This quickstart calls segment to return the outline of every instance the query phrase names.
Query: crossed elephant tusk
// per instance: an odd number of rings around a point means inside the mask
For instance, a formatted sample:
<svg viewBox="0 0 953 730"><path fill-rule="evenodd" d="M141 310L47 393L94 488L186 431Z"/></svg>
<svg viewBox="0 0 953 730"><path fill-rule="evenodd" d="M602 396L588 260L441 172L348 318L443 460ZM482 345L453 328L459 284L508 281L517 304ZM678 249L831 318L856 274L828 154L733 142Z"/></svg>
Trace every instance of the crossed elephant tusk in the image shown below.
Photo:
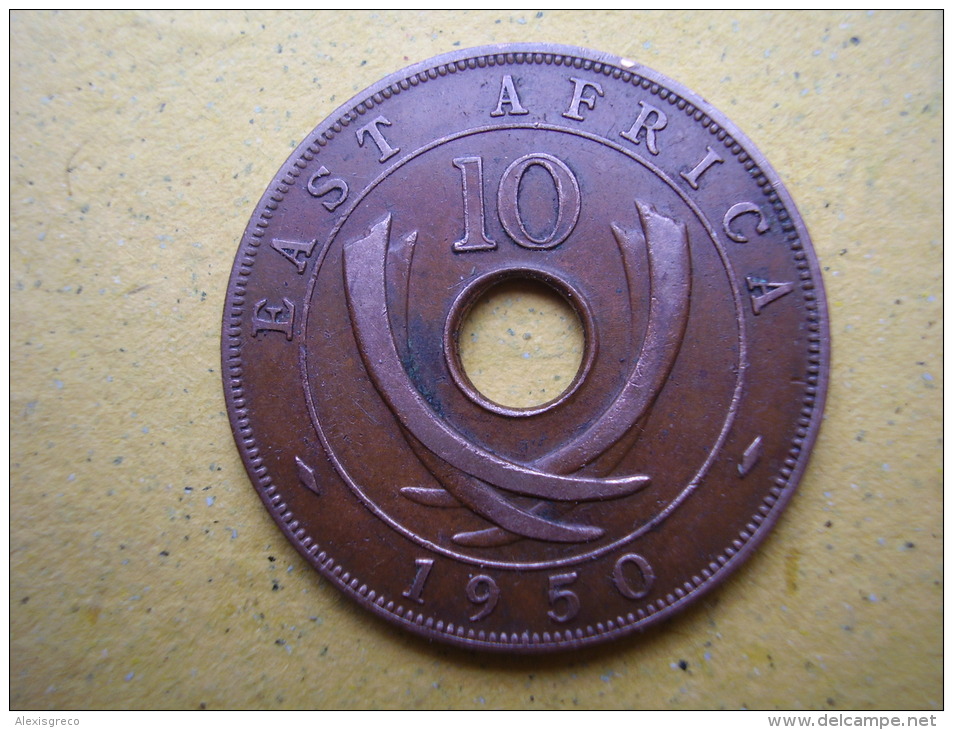
<svg viewBox="0 0 953 730"><path fill-rule="evenodd" d="M644 418L668 377L683 339L688 315L691 274L687 231L684 225L659 214L654 208L636 201L642 232L626 230L613 223L612 230L623 256L631 293L635 277L633 255L643 239L648 253L649 269L650 305L648 327L640 352L620 393L591 427L558 449L539 458L532 464L538 468L564 473L576 471L600 456L616 443L637 423ZM519 538L510 532L495 527L456 535L455 541L464 545L487 547L510 543ZM532 508L534 515L547 509L546 503L539 503Z"/></svg>
<svg viewBox="0 0 953 730"><path fill-rule="evenodd" d="M453 497L499 527L455 536L463 544L500 544L524 537L561 542L576 542L594 539L604 533L601 528L555 521L540 513L545 501L525 510L506 499L504 492L561 502L593 501L627 496L647 486L650 478L642 474L605 478L573 474L618 441L647 410L668 374L680 344L687 318L689 278L688 245L685 227L636 202L648 246L652 295L648 329L639 357L621 393L593 426L559 449L528 465L515 463L472 444L445 423L432 417L432 409L406 376L394 343L387 316L385 266L391 223L390 215L373 226L367 236L344 244L344 269L348 306L364 364L377 390L409 436L418 456ZM410 487L401 491L417 502L448 505L440 491ZM613 230L623 251L634 246L637 237L614 226ZM658 296L658 288L665 289L665 297Z"/></svg>

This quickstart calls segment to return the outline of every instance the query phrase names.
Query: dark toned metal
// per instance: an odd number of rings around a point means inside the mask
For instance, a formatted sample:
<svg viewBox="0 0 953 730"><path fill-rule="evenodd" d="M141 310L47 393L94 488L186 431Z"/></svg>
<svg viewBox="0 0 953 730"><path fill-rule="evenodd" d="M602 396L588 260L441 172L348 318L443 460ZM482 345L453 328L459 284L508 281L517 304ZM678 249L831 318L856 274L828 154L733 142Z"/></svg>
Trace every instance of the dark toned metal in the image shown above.
<svg viewBox="0 0 953 730"><path fill-rule="evenodd" d="M223 326L223 375L230 419L250 479L283 533L325 578L380 617L428 638L477 649L534 652L578 647L626 635L672 615L718 583L751 553L780 514L801 478L821 420L829 360L827 316L820 274L804 225L774 170L730 122L691 92L630 60L571 47L523 44L458 51L402 70L359 94L318 126L285 163L261 200L242 239L229 285ZM547 284L576 310L586 335L581 368L567 391L548 403L522 410L493 402L474 388L461 365L457 339L467 312L491 285L512 278Z"/></svg>

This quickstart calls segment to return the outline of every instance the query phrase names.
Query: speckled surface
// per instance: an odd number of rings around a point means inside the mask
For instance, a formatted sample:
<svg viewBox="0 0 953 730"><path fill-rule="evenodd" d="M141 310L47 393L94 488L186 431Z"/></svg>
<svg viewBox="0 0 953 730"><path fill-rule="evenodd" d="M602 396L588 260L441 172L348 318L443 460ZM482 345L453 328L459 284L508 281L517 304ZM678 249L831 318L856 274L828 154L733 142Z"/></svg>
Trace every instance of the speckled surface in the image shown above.
<svg viewBox="0 0 953 730"><path fill-rule="evenodd" d="M618 12L394 12L379 13L48 13L14 12L11 17L11 415L10 702L13 709L146 708L583 708L936 709L942 705L941 176L942 16L937 12ZM697 91L744 130L780 173L807 223L824 272L831 312L833 366L826 421L801 489L761 551L720 589L660 629L601 649L541 659L489 657L429 645L390 629L356 607L311 571L269 520L243 472L225 416L219 369L219 332L225 285L240 235L260 194L293 147L336 106L386 73L455 47L522 39L568 43L630 56Z"/></svg>
<svg viewBox="0 0 953 730"><path fill-rule="evenodd" d="M493 402L509 407L520 408L539 406L558 397L571 386L582 364L585 345L584 328L578 315L569 303L545 284L526 279L515 279L497 284L480 297L463 321L459 336L459 356L464 372L478 391Z"/></svg>

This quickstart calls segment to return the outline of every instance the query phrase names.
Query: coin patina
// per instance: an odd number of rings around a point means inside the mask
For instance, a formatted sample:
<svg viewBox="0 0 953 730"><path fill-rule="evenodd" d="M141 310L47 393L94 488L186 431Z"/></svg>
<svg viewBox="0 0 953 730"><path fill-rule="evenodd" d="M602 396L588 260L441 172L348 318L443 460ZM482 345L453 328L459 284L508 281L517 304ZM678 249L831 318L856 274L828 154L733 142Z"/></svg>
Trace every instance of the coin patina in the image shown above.
<svg viewBox="0 0 953 730"><path fill-rule="evenodd" d="M399 71L357 95L310 133L270 183L243 236L229 283L223 325L223 379L232 428L251 481L281 531L321 575L374 614L424 637L476 649L535 653L583 646L631 634L672 615L715 586L751 554L789 501L804 471L821 420L829 356L827 318L821 278L807 231L777 174L741 132L698 96L635 61L565 46L520 44L457 51ZM577 374L552 399L524 408L498 403L475 387L461 361L459 336L465 318L482 296L502 282L529 282L552 291L574 310L583 330L583 349Z"/></svg>

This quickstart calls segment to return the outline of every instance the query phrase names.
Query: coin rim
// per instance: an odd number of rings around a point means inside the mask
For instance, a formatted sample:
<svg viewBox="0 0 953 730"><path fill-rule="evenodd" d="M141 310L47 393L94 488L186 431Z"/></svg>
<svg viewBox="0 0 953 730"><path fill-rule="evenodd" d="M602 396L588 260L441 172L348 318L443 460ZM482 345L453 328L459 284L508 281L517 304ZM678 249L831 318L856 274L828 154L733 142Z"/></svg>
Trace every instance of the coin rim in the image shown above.
<svg viewBox="0 0 953 730"><path fill-rule="evenodd" d="M558 651L606 641L638 631L663 620L706 594L737 569L764 540L793 496L803 476L819 434L829 383L830 357L829 319L819 262L802 218L777 173L750 139L725 116L697 94L656 71L619 56L568 45L519 43L479 46L439 55L396 71L352 97L313 129L285 162L268 185L243 234L229 280L223 315L222 346L222 375L229 421L245 468L269 514L292 544L322 576L336 584L344 593L371 612L418 635L471 649L528 653ZM621 624L612 620L572 632L493 635L453 633L454 625L407 610L397 613L395 601L389 602L347 571L322 550L290 514L260 457L243 398L241 349L244 290L270 216L307 164L344 128L387 98L440 75L488 65L508 66L544 63L594 70L628 83L635 83L666 100L674 92L673 104L683 101L694 110L689 113L738 156L765 194L774 193L796 234L787 236L788 252L798 269L809 272L810 278L800 280L802 299L814 301L814 320L806 304L804 319L816 325L808 335L808 361L816 370L816 383L808 386L810 417L802 413L804 435L796 439L797 456L774 477L776 485L761 502L769 507L767 514L756 514L716 560L684 591L679 590L641 618Z"/></svg>

